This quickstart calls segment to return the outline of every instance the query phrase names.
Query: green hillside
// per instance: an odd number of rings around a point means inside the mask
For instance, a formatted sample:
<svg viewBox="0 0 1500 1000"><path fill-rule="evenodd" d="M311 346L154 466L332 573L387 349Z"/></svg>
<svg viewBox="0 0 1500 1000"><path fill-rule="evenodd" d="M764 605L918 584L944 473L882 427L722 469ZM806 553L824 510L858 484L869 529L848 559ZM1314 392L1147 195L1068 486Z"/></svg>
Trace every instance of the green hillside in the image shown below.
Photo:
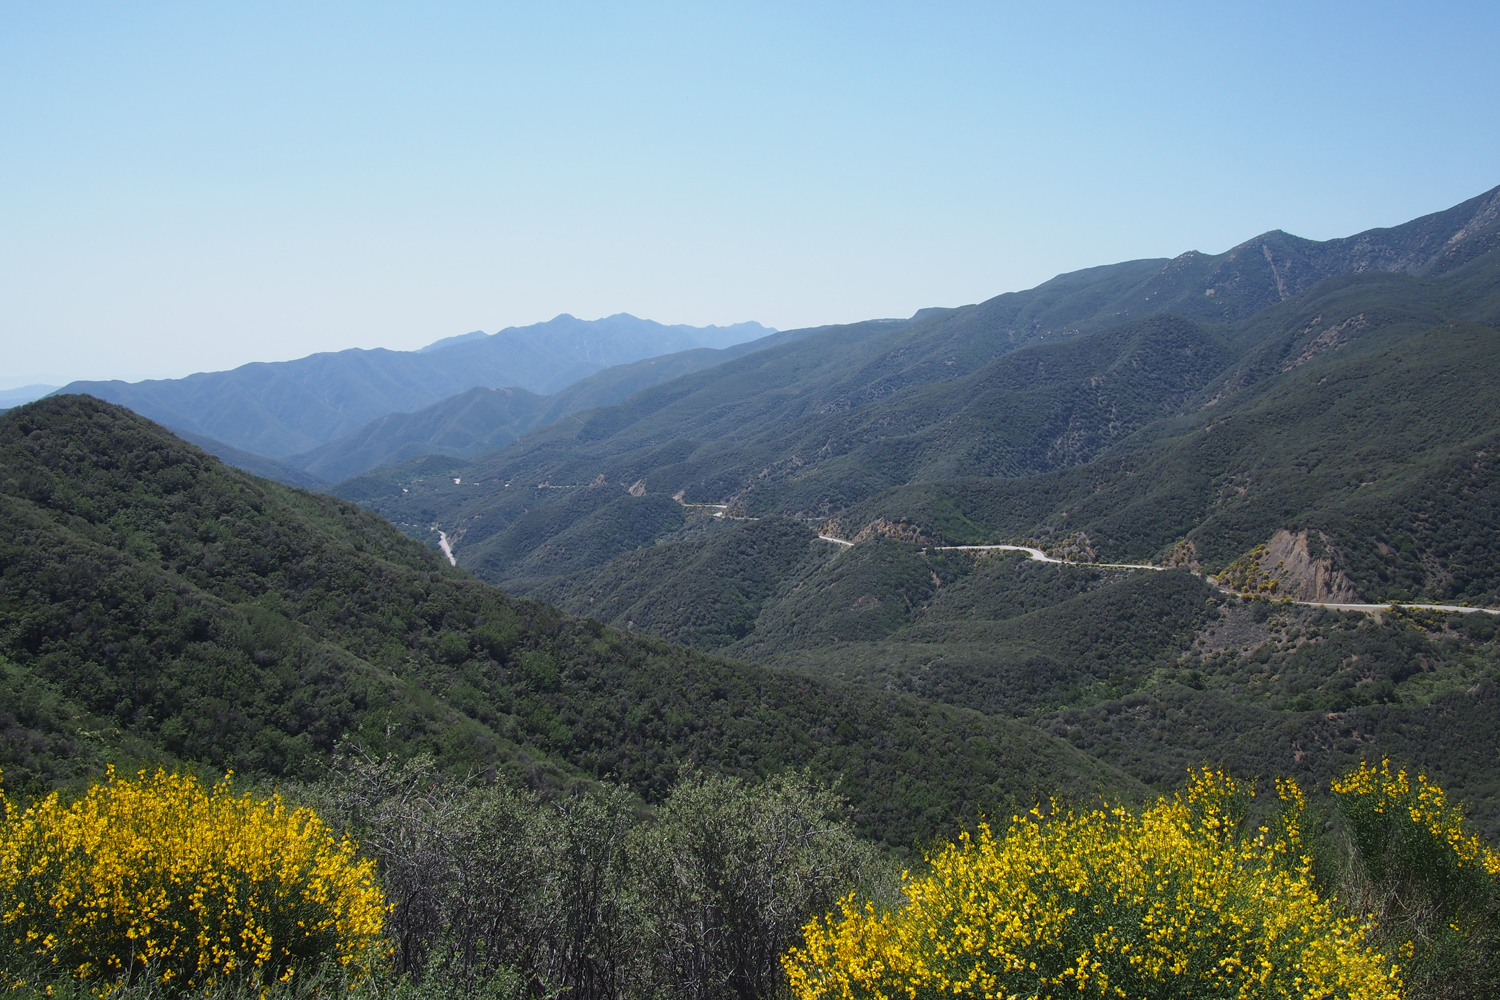
<svg viewBox="0 0 1500 1000"><path fill-rule="evenodd" d="M1112 454L1088 464L1029 479L965 479L912 484L872 498L843 515L850 524L897 516L920 524L936 537L966 542L1084 532L1103 558L1161 558L1180 541L1191 543L1196 559L1215 572L1282 529L1322 534L1331 541L1329 558L1364 598L1390 600L1428 599L1500 603L1500 563L1493 548L1500 498L1494 461L1500 412L1492 374L1500 360L1500 330L1469 323L1377 322L1354 315L1309 328L1284 370L1241 387L1242 367L1227 392L1218 387L1192 411L1144 430Z"/></svg>
<svg viewBox="0 0 1500 1000"><path fill-rule="evenodd" d="M1490 616L1343 615L1294 605L1228 600L1206 577L1275 598L1500 603L1500 392L1500 251L1494 244L1491 196L1375 237L1310 246L1277 233L1215 260L1183 258L1164 270L1125 264L1063 277L1026 295L940 313L900 328L868 323L827 331L659 386L459 464L434 459L380 470L337 488L425 541L445 530L462 566L515 592L542 596L568 611L788 672L982 711L1039 726L1149 785L1172 785L1186 767L1212 760L1248 774L1292 773L1314 786L1358 760L1388 754L1426 768L1467 801L1491 833L1500 829L1500 735L1493 718L1500 662ZM1031 541L1075 560L1170 563L1176 572L1136 573L954 552L941 545ZM1124 305L1151 282L1159 297ZM855 543L851 548L816 539L820 531Z"/></svg>
<svg viewBox="0 0 1500 1000"><path fill-rule="evenodd" d="M728 522L700 516L673 542L636 548L597 567L541 584L536 594L543 599L556 598L560 607L621 627L638 629L699 649L720 650L748 636L755 628L764 610L795 587L798 580L839 554L837 549L816 539L814 532L802 523L782 518Z"/></svg>
<svg viewBox="0 0 1500 1000"><path fill-rule="evenodd" d="M169 428L178 436L224 462L258 477L268 479L293 487L310 490L325 490L330 484L329 480L290 463L244 451L208 437L174 428Z"/></svg>
<svg viewBox="0 0 1500 1000"><path fill-rule="evenodd" d="M1033 472L1087 459L1194 393L1225 367L1231 357L1222 336L1182 320L1148 319L1090 337L1008 353L967 376L907 391L857 408L820 401L804 383L847 378L845 360L920 335L884 324L864 324L766 351L640 393L623 405L597 410L527 436L508 448L461 464L433 461L381 470L340 485L336 491L398 522L464 531L464 564L496 581L513 575L506 560L496 561L490 538L508 532L539 546L551 536L515 524L544 505L582 503L571 496L580 488L640 486L648 495L702 502L732 501L739 511L827 516L895 484L965 469L999 474Z"/></svg>
<svg viewBox="0 0 1500 1000"><path fill-rule="evenodd" d="M570 495L584 488L631 488L650 497L730 505L733 513L824 518L849 537L875 522L904 523L927 538L953 542L1085 538L1085 548L1109 559L1153 559L1190 542L1190 559L1215 572L1286 530L1329 541L1344 590L1370 597L1488 600L1495 587L1486 553L1469 546L1487 522L1483 468L1484 434L1497 423L1488 382L1500 306L1491 194L1397 229L1321 244L1294 241L1171 267L1148 279L1160 293L1147 304L1236 321L1218 327L1164 314L1107 325L1123 311L1106 309L1136 264L1063 276L1035 290L901 324L868 323L822 331L641 392L623 403L579 414L459 466L430 460L343 483L337 491L430 538L434 524L455 539L459 561L486 578L529 589L546 584L554 533L538 524L566 522L581 545L550 576L573 575L621 551ZM1301 271L1276 270L1273 300L1258 293L1228 313L1186 308L1185 290L1250 289L1253 276L1295 242ZM1014 324L1044 306L1080 318L1067 337L1051 326ZM657 536L628 538L627 547L666 539L682 525L662 510ZM574 511L561 520L537 516L539 508L562 503ZM1343 268L1362 271L1312 284L1312 277Z"/></svg>
<svg viewBox="0 0 1500 1000"><path fill-rule="evenodd" d="M796 672L1031 721L1154 786L1172 787L1188 767L1214 761L1245 774L1293 774L1313 788L1360 760L1383 755L1417 763L1456 789L1488 830L1500 833L1500 734L1492 714L1500 689L1499 623L1489 615L1374 616L1228 598L1188 572L1151 573L1038 563L1014 554L943 552L896 539L874 538L847 549L820 542L795 521L769 518L756 522L711 523L672 541L617 557L595 570L551 584L570 609Z"/></svg>
<svg viewBox="0 0 1500 1000"><path fill-rule="evenodd" d="M465 464L396 467L341 485L339 492L426 536L435 524L456 538L460 562L489 579L526 588L603 563L618 552L665 538L682 527L665 498L731 503L736 512L824 517L848 538L877 523L908 524L915 536L956 543L1085 537L1088 550L1109 560L1161 558L1182 543L1191 560L1215 572L1284 530L1327 541L1326 563L1364 598L1495 601L1500 579L1490 547L1496 515L1493 461L1500 414L1492 383L1500 340L1494 328L1463 317L1484 315L1494 303L1473 289L1499 287L1493 253L1434 281L1381 274L1332 279L1239 325L1218 331L1163 317L1005 354L965 377L911 388L853 409L788 418L781 410L811 410L806 401L751 394L753 376L795 361L773 350L642 393L624 406L597 411L567 432L553 428ZM682 436L646 434L625 418L673 392L683 397L651 418L682 406L707 407L702 380L739 385L751 402L784 417L765 425L728 406L702 412L736 414L688 425ZM647 507L657 511L622 535L591 513L618 505ZM587 429L605 420L628 423L627 431L586 441ZM880 337L866 329L847 333L854 345ZM536 461L550 454L555 478Z"/></svg>
<svg viewBox="0 0 1500 1000"><path fill-rule="evenodd" d="M591 776L623 782L649 799L664 793L681 770L701 767L754 776L805 765L826 780L841 780L864 834L902 846L950 830L956 819L1069 789L1080 796L1132 794L1140 786L1067 744L1028 726L895 693L882 694L719 659L504 596L352 504L255 479L224 465L138 416L88 397L62 395L0 415L0 658L3 662L3 765L10 787L43 787L95 769L106 760L173 759L260 775L312 776L321 773L334 742L344 735L405 752L430 750L452 770L501 768L542 786Z"/></svg>
<svg viewBox="0 0 1500 1000"><path fill-rule="evenodd" d="M327 481L338 482L380 465L391 464L430 454L460 457L501 446L533 426L546 398L522 389L478 386L412 413L389 413L340 438L289 459L290 463Z"/></svg>
<svg viewBox="0 0 1500 1000"><path fill-rule="evenodd" d="M1127 572L1040 564L1009 555L984 555L964 574L953 574L887 632L812 643L776 633L781 614L763 615L759 629L729 652L808 673L1032 721L1153 785L1172 785L1187 766L1220 761L1245 774L1294 774L1313 788L1358 760L1389 754L1444 775L1492 831L1500 831L1500 734L1491 711L1500 692L1500 623L1491 615L1340 613L1282 603L1228 599L1188 572ZM919 548L906 542L909 549L907 559L922 561ZM801 590L815 591L822 579L814 575ZM837 603L849 609L847 590Z"/></svg>

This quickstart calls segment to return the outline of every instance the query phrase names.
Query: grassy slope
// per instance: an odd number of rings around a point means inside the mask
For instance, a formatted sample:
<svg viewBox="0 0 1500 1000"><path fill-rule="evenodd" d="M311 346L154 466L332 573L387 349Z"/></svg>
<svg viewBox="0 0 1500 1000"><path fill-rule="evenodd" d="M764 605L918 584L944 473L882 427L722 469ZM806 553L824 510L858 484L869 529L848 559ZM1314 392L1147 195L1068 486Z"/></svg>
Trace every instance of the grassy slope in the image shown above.
<svg viewBox="0 0 1500 1000"><path fill-rule="evenodd" d="M451 766L517 768L539 782L579 775L622 780L649 797L662 792L683 768L704 767L756 775L805 764L827 778L842 778L864 833L903 845L948 829L956 817L1019 804L1064 788L1087 794L1129 794L1136 785L1071 747L1030 727L893 693L880 695L713 658L506 596L450 567L378 518L349 504L243 476L131 413L89 398L70 395L18 408L0 417L0 654L7 659L5 683L37 703L7 724L5 741L7 780L52 782L75 774L66 749L88 741L100 756L169 757L261 774L316 774L333 742L343 734L437 753Z"/></svg>

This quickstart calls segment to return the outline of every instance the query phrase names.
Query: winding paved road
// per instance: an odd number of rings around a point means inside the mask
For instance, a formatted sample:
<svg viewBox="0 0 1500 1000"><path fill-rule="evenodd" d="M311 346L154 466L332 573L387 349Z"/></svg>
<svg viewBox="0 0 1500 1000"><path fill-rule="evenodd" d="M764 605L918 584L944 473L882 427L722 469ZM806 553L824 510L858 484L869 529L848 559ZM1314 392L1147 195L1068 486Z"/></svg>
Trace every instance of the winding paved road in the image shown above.
<svg viewBox="0 0 1500 1000"><path fill-rule="evenodd" d="M1393 608L1463 613L1486 613L1500 616L1500 610L1478 607L1407 603L1369 604L1350 604L1344 603L1296 601L1300 605L1321 607L1339 610L1374 612L1389 610Z"/></svg>
<svg viewBox="0 0 1500 1000"><path fill-rule="evenodd" d="M1026 552L1031 560L1050 563L1088 566L1102 568L1141 569L1155 571L1161 571L1171 568L1146 564L1077 563L1067 560L1047 556L1042 550L1030 547L1013 545L971 545L967 546L933 546L934 550L975 551L993 551L997 550Z"/></svg>
<svg viewBox="0 0 1500 1000"><path fill-rule="evenodd" d="M1047 563L1104 568L1135 569L1155 571L1162 571L1172 568L1147 564L1080 563L1048 556L1041 550L1033 547L1014 545L962 545L958 546L930 546L936 551L1016 551L1025 552L1031 560ZM1377 604L1365 604L1301 601L1293 601L1299 605L1341 610L1375 613L1396 608L1461 613L1485 613L1500 616L1500 610L1487 608L1433 604L1397 604L1393 603ZM851 548L854 543L831 536L819 534L818 539ZM1225 589L1224 593L1235 593Z"/></svg>

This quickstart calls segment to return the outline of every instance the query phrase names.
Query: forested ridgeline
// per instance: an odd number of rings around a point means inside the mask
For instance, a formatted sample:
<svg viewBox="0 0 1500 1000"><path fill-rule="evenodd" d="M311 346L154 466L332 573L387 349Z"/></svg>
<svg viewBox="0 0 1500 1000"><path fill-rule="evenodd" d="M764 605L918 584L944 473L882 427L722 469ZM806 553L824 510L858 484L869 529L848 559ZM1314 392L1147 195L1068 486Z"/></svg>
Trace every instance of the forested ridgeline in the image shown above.
<svg viewBox="0 0 1500 1000"><path fill-rule="evenodd" d="M87 775L112 758L193 761L246 774L304 777L321 771L337 740L347 735L404 754L427 751L448 769L505 772L541 788L606 778L654 801L684 772L700 768L756 777L803 766L849 795L860 833L902 849L948 830L956 818L1030 803L1065 787L1081 796L1136 795L1140 785L1059 739L1018 723L893 692L883 694L724 660L503 595L353 505L255 479L224 465L140 417L88 397L64 395L17 408L0 417L0 586L7 784L38 788Z"/></svg>
<svg viewBox="0 0 1500 1000"><path fill-rule="evenodd" d="M626 404L457 466L437 459L381 470L339 488L427 541L444 529L461 564L484 578L611 624L778 668L1029 720L1154 786L1207 758L1249 773L1294 773L1316 782L1373 753L1402 753L1462 792L1490 831L1500 822L1499 745L1491 715L1497 650L1481 619L1454 617L1426 623L1276 607L1254 641L1224 647L1225 624L1271 604L1227 604L1211 583L1272 599L1500 604L1500 482L1498 478L1500 255L1489 249L1427 277L1373 272L1332 278L1219 328L1161 315L1003 352L955 377L858 396L829 395L844 373L817 354L807 382L788 381L811 339L652 390ZM950 320L938 315L903 331L845 330L848 384L933 357L916 347ZM1079 563L1128 560L1180 566L1176 574L1145 575L944 551L942 545L1027 542ZM878 365L859 352L882 338Z"/></svg>
<svg viewBox="0 0 1500 1000"><path fill-rule="evenodd" d="M905 537L951 544L1038 539L1051 547L1081 538L1084 558L1115 561L1161 560L1180 550L1185 560L1217 573L1283 531L1308 534L1321 560L1362 598L1488 602L1500 586L1488 541L1495 533L1494 428L1500 421L1491 380L1500 347L1500 253L1488 252L1431 279L1379 272L1333 278L1233 325L1215 328L1161 315L1054 342L1015 349L995 331L963 327L995 356L945 379L876 390L882 368L930 357L943 316L894 330L859 327L812 337L670 383L466 462L431 459L379 470L336 489L428 540L434 524L446 531L461 563L483 577L529 593L545 585L552 600L575 591L553 583L649 542L672 540L688 516L669 501L727 504L729 514L797 516L850 537L881 525L899 525Z"/></svg>

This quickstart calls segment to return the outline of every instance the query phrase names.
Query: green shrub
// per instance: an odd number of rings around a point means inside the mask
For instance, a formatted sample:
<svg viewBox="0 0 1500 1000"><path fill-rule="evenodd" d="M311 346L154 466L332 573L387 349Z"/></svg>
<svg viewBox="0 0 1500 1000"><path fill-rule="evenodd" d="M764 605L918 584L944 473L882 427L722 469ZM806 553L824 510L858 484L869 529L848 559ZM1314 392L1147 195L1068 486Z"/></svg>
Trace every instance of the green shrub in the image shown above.
<svg viewBox="0 0 1500 1000"><path fill-rule="evenodd" d="M1412 997L1488 998L1500 995L1500 852L1471 833L1461 808L1449 802L1443 790L1420 773L1413 778L1405 769L1393 771L1389 759L1376 766L1365 763L1331 785L1348 834L1348 866L1343 893L1350 908L1374 916L1385 940L1403 960L1404 974Z"/></svg>

